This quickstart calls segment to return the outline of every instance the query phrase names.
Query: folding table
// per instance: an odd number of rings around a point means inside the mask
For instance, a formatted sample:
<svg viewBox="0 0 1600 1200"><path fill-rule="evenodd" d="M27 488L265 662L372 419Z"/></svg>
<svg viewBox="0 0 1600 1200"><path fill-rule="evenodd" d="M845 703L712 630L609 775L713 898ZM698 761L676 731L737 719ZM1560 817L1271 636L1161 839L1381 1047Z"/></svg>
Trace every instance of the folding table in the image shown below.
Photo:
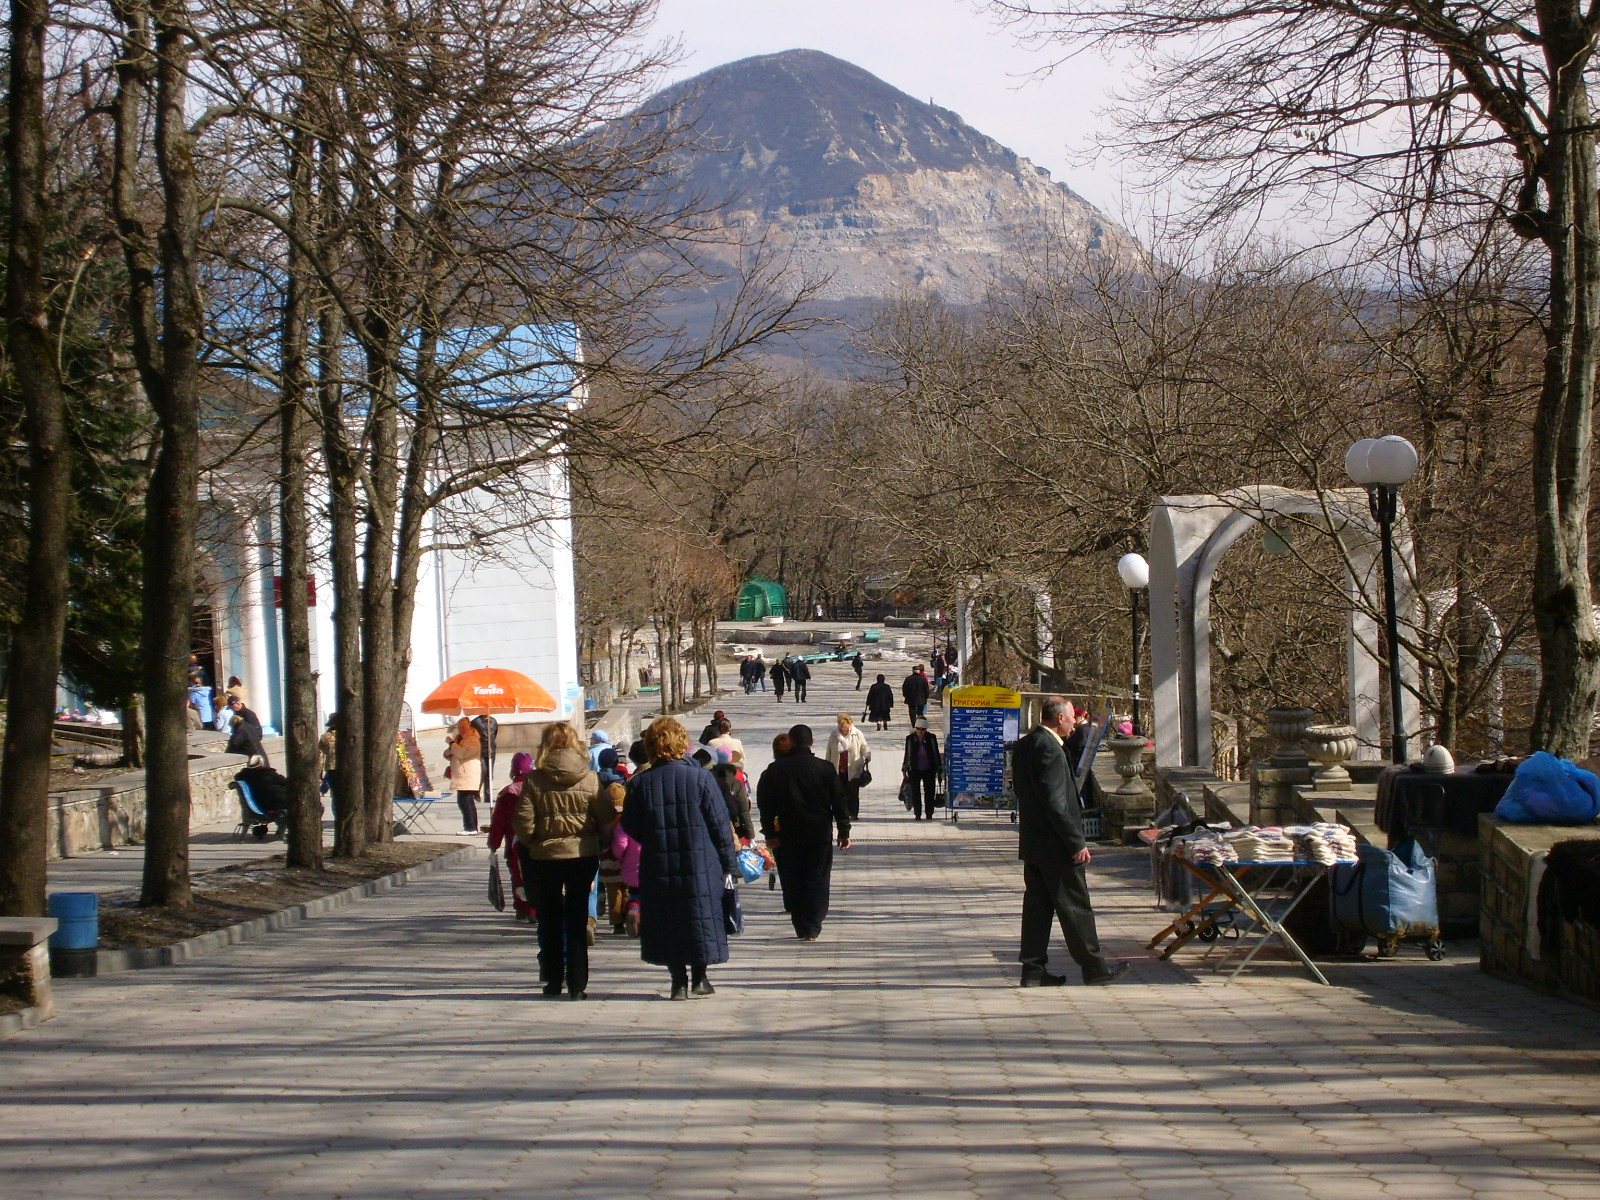
<svg viewBox="0 0 1600 1200"><path fill-rule="evenodd" d="M417 825L426 824L430 832L437 832L431 821L431 806L439 801L441 797L424 795L413 797L394 797L396 820L403 825L408 833L414 834L418 833Z"/></svg>
<svg viewBox="0 0 1600 1200"><path fill-rule="evenodd" d="M1160 956L1165 960L1195 937L1217 930L1218 919L1238 911L1249 923L1241 932L1241 944L1230 949L1212 968L1221 971L1235 956L1244 955L1227 977L1231 983L1272 938L1295 956L1321 985L1330 983L1285 927L1283 923L1328 870L1327 864L1303 861L1279 862L1194 863L1179 856L1177 860L1205 886L1206 895L1150 940L1149 949L1155 949L1164 939L1173 938ZM1244 953L1244 939L1253 935L1251 949ZM1217 947L1214 942L1205 955L1208 959ZM1208 912L1209 905L1220 900L1220 906Z"/></svg>

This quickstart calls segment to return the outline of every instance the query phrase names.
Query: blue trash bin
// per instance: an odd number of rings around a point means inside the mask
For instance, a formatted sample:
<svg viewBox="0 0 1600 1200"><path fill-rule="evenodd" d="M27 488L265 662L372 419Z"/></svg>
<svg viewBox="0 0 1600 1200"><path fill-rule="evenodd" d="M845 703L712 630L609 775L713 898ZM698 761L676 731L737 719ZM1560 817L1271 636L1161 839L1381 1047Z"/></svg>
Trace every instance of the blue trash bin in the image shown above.
<svg viewBox="0 0 1600 1200"><path fill-rule="evenodd" d="M98 942L98 914L99 894L91 892L59 892L48 895L48 913L58 921L57 931L50 936L51 975L58 977L76 977L93 976L96 972L96 958Z"/></svg>

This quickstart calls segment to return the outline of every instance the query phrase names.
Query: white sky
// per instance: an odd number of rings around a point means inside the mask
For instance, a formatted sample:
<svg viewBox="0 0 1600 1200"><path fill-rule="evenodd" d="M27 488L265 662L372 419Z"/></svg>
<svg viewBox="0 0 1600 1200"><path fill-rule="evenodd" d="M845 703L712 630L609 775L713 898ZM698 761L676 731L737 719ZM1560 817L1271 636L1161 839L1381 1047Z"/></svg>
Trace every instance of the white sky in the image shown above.
<svg viewBox="0 0 1600 1200"><path fill-rule="evenodd" d="M660 0L656 36L680 38L685 56L674 78L683 78L740 58L795 48L819 49L861 66L899 89L957 112L974 127L1051 171L1054 177L1115 217L1126 209L1120 164L1102 159L1086 164L1071 157L1086 148L1121 79L1115 67L1092 54L1082 55L1047 79L1030 76L1049 61L1045 53L1017 46L1014 35L976 7L974 0Z"/></svg>

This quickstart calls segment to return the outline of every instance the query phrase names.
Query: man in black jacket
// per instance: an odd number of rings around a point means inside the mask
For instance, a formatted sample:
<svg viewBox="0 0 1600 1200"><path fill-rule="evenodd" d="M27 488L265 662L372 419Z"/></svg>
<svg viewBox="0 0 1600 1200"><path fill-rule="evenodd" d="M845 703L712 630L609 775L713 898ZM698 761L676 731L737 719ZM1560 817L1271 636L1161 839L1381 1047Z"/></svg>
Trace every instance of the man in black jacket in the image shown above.
<svg viewBox="0 0 1600 1200"><path fill-rule="evenodd" d="M772 762L760 778L756 792L762 835L776 856L780 883L797 937L815 942L828 912L835 827L839 850L850 849L850 824L844 788L836 766L814 756L812 749L814 738L809 726L799 724L790 729L791 753Z"/></svg>
<svg viewBox="0 0 1600 1200"><path fill-rule="evenodd" d="M1040 724L1017 743L1013 755L1013 782L1018 801L1019 857L1024 865L1024 894L1019 957L1022 987L1061 986L1066 977L1047 972L1049 938L1052 916L1058 918L1070 953L1082 971L1085 984L1108 984L1129 970L1128 963L1112 962L1102 956L1085 871L1091 857L1081 826L1079 800L1063 744L1074 723L1074 706L1062 696L1051 696L1043 704Z"/></svg>
<svg viewBox="0 0 1600 1200"><path fill-rule="evenodd" d="M807 690L811 675L809 665L801 658L795 658L790 662L788 670L795 701L802 703L807 702Z"/></svg>
<svg viewBox="0 0 1600 1200"><path fill-rule="evenodd" d="M930 693L930 683L920 663L903 681L901 691L909 713L909 721L914 725L917 719L925 716L926 707Z"/></svg>

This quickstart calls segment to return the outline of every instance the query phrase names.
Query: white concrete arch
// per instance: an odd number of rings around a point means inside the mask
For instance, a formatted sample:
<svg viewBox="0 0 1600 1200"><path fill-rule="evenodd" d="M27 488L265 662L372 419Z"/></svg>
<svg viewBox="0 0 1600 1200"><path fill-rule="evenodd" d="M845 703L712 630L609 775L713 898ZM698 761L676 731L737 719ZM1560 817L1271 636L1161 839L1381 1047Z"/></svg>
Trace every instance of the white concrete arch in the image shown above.
<svg viewBox="0 0 1600 1200"><path fill-rule="evenodd" d="M1153 725L1159 766L1209 766L1212 753L1210 658L1210 596L1216 569L1229 548L1247 533L1274 517L1308 518L1332 524L1350 565L1345 584L1350 603L1346 638L1350 717L1362 744L1357 757L1374 758L1381 754L1378 624L1373 617L1380 592L1379 533L1362 488L1312 492L1259 484L1217 495L1162 497L1151 511L1149 537ZM1395 524L1398 610L1407 625L1414 605L1411 541L1403 517ZM1411 655L1403 655L1402 721L1407 731L1417 728L1416 665Z"/></svg>
<svg viewBox="0 0 1600 1200"><path fill-rule="evenodd" d="M1493 610L1481 598L1471 597L1467 607L1485 622L1485 651L1490 660L1495 662L1491 679L1486 718L1486 724L1491 748L1497 753L1504 753L1504 680L1498 660L1504 646L1503 630ZM1423 618L1427 623L1428 632L1438 634L1448 614L1457 609L1461 602L1457 588L1434 589L1424 595Z"/></svg>

